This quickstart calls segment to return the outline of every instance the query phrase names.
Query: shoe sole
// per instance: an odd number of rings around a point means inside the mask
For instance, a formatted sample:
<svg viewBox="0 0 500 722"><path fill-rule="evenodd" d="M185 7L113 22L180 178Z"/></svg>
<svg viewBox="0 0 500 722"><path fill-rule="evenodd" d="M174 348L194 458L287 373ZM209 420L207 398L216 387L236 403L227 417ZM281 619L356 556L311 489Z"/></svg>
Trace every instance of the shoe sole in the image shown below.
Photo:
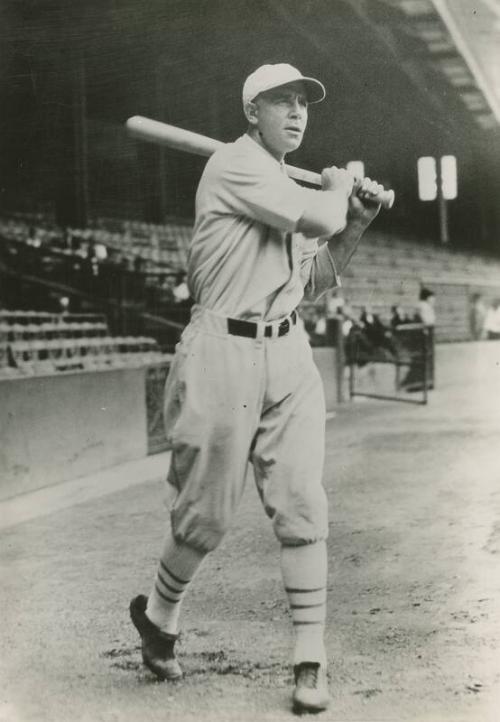
<svg viewBox="0 0 500 722"><path fill-rule="evenodd" d="M325 711L329 706L329 702L322 705L309 705L294 701L292 709L293 713L299 715L305 713L319 713Z"/></svg>
<svg viewBox="0 0 500 722"><path fill-rule="evenodd" d="M169 673L157 667L153 664L142 654L143 663L159 680L164 681L168 681L173 682L178 681L182 679L184 675L182 671Z"/></svg>

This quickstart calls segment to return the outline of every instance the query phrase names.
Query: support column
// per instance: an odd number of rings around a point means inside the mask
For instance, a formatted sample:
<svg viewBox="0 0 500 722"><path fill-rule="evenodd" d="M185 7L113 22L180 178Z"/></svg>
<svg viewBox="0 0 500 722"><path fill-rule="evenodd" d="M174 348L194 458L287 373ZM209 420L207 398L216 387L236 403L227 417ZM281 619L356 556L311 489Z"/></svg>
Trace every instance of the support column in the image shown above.
<svg viewBox="0 0 500 722"><path fill-rule="evenodd" d="M80 48L75 51L72 73L72 89L74 156L74 189L75 201L74 208L76 224L81 227L86 226L88 219L89 191L88 170L88 140L87 117L86 74L84 55Z"/></svg>
<svg viewBox="0 0 500 722"><path fill-rule="evenodd" d="M57 136L57 146L55 147L54 170L57 176L56 219L62 225L71 225L83 228L87 223L89 194L88 168L87 108L84 52L77 48L72 48L68 53L68 67L62 78L58 101L62 110L54 125Z"/></svg>
<svg viewBox="0 0 500 722"><path fill-rule="evenodd" d="M437 197L439 220L439 226L440 240L441 244L449 244L448 213L447 202L443 195L441 158L438 154L436 158L437 188Z"/></svg>

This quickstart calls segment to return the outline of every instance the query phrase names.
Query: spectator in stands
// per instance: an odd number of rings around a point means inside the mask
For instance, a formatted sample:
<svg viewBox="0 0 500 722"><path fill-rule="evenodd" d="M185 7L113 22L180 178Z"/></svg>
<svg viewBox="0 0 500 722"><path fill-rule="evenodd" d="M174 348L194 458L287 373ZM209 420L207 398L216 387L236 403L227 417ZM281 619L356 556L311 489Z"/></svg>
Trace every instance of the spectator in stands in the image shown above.
<svg viewBox="0 0 500 722"><path fill-rule="evenodd" d="M186 280L186 272L181 272L177 277L175 286L173 290L174 298L176 304L181 304L185 305L190 299L190 294Z"/></svg>
<svg viewBox="0 0 500 722"><path fill-rule="evenodd" d="M100 264L107 259L108 255L108 251L106 245L98 241L94 242L94 246L95 256Z"/></svg>
<svg viewBox="0 0 500 722"><path fill-rule="evenodd" d="M345 342L345 348L346 360L348 364L355 364L359 367L363 367L368 363L382 357L392 357L395 353L392 343L390 331L385 326L377 315L373 313L371 307L365 306L358 320L351 316L349 330Z"/></svg>
<svg viewBox="0 0 500 722"><path fill-rule="evenodd" d="M496 298L486 312L484 324L484 332L487 339L494 340L500 340L500 298Z"/></svg>
<svg viewBox="0 0 500 722"><path fill-rule="evenodd" d="M394 351L391 341L391 336L389 331L380 319L378 315L374 314L370 307L363 307L360 319L361 326L363 335L367 342L368 346L373 353L388 351L391 355Z"/></svg>
<svg viewBox="0 0 500 722"><path fill-rule="evenodd" d="M394 329L409 322L408 316L399 305L393 305L391 308L391 312L390 325L392 329Z"/></svg>
<svg viewBox="0 0 500 722"><path fill-rule="evenodd" d="M27 244L39 248L42 244L41 239L38 231L35 227L31 226L28 232L28 236L26 240Z"/></svg>
<svg viewBox="0 0 500 722"><path fill-rule="evenodd" d="M70 304L70 300L68 296L60 296L58 299L59 311L61 315L66 315L69 311Z"/></svg>
<svg viewBox="0 0 500 722"><path fill-rule="evenodd" d="M420 293L414 321L423 324L425 331L426 358L423 362L421 355L423 350L420 336L415 335L415 348L412 348L413 361L404 380L400 384L410 392L422 390L424 381L423 363L426 363L427 375L427 388L431 390L434 386L434 330L436 322L435 303L435 293L429 289L422 287Z"/></svg>
<svg viewBox="0 0 500 722"><path fill-rule="evenodd" d="M161 282L160 289L160 297L162 305L168 305L166 306L174 305L176 301L175 291L177 279L177 273L166 273Z"/></svg>
<svg viewBox="0 0 500 722"><path fill-rule="evenodd" d="M301 314L304 323L304 327L308 335L310 344L315 347L326 345L326 320L317 307L312 305L303 309Z"/></svg>
<svg viewBox="0 0 500 722"><path fill-rule="evenodd" d="M419 295L419 300L417 308L416 320L417 320L429 329L434 329L436 321L435 304L435 296L434 292L426 288L422 288Z"/></svg>
<svg viewBox="0 0 500 722"><path fill-rule="evenodd" d="M343 296L335 289L330 294L327 299L326 306L326 345L337 346L339 329L337 324L341 323L341 333L343 338L346 338L354 325L358 324L358 320L347 298Z"/></svg>
<svg viewBox="0 0 500 722"><path fill-rule="evenodd" d="M485 338L485 325L487 314L487 308L480 293L476 293L471 297L470 312L470 328L471 338L474 340L479 340Z"/></svg>

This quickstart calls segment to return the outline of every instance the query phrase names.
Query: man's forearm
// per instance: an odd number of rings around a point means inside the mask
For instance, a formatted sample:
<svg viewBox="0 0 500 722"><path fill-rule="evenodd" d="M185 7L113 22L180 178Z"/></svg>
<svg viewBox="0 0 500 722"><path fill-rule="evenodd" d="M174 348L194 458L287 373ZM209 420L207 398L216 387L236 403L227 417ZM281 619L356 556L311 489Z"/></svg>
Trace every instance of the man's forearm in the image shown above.
<svg viewBox="0 0 500 722"><path fill-rule="evenodd" d="M344 271L356 249L362 236L369 224L358 219L349 221L345 228L339 233L330 237L327 242L330 253L335 263L336 268L339 274Z"/></svg>

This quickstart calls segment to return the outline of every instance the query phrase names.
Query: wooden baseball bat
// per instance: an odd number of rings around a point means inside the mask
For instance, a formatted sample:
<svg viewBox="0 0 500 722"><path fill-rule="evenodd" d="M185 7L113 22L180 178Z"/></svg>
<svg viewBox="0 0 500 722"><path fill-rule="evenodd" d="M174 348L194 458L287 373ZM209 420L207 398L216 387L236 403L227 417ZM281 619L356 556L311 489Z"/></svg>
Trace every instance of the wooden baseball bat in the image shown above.
<svg viewBox="0 0 500 722"><path fill-rule="evenodd" d="M126 126L130 135L138 139L151 142L205 157L211 156L223 143L212 138L171 125L140 116L133 116L127 120ZM310 171L286 164L286 169L288 176L296 180L305 182L309 184L321 187L321 175ZM385 190L380 194L369 199L381 203L382 207L390 209L394 203L395 195L393 190Z"/></svg>

